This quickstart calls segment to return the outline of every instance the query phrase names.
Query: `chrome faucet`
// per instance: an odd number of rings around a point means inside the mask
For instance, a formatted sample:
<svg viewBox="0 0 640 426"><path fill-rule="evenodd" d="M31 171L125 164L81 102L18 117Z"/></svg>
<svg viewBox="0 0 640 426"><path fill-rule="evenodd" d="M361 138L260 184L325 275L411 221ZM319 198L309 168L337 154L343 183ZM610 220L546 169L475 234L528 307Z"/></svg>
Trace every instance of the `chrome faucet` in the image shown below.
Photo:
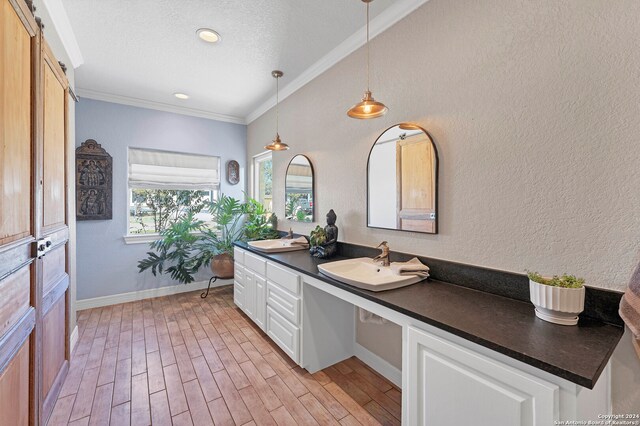
<svg viewBox="0 0 640 426"><path fill-rule="evenodd" d="M390 266L389 254L390 250L387 244L387 241L383 241L375 248L380 248L382 253L372 259L375 261L380 261L382 262L382 266Z"/></svg>
<svg viewBox="0 0 640 426"><path fill-rule="evenodd" d="M293 232L291 226L288 232L288 234L286 238L291 239L293 239Z"/></svg>

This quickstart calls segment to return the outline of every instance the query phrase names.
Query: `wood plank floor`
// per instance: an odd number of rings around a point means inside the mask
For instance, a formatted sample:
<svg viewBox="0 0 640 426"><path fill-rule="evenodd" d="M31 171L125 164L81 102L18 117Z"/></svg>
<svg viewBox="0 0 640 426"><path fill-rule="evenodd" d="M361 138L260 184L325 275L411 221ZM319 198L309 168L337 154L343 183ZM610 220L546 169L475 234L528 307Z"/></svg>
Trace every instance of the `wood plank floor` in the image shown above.
<svg viewBox="0 0 640 426"><path fill-rule="evenodd" d="M401 391L354 357L312 375L294 364L264 333L233 304L233 288L228 286L213 289L207 299L201 299L199 291L86 310L78 312L79 341L72 356L70 369L48 424L52 426L67 425L253 425L399 425L401 414Z"/></svg>

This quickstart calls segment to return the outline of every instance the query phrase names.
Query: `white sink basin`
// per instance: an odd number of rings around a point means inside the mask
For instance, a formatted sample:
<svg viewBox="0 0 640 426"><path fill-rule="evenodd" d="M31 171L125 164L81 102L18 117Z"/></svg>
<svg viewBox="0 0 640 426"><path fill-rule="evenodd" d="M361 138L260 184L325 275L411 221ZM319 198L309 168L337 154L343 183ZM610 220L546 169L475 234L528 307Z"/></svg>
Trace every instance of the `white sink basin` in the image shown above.
<svg viewBox="0 0 640 426"><path fill-rule="evenodd" d="M291 244L291 240L285 239L272 239L270 240L249 241L247 244L251 247L259 251L268 253L287 252L292 251L303 250L308 249L308 246L297 244Z"/></svg>
<svg viewBox="0 0 640 426"><path fill-rule="evenodd" d="M360 288L376 292L398 288L414 284L425 278L415 275L398 275L393 272L390 267L385 267L374 261L370 258L365 257L332 262L318 265L318 268L321 273L341 282Z"/></svg>

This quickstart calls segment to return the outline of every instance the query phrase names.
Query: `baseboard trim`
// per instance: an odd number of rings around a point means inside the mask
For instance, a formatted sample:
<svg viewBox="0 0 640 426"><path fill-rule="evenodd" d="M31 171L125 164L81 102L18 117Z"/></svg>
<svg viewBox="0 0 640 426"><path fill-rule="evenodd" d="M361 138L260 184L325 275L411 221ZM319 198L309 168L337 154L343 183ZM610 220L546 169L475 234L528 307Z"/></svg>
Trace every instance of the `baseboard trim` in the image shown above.
<svg viewBox="0 0 640 426"><path fill-rule="evenodd" d="M80 300L76 300L76 309L77 311L123 303L176 294L195 291L204 289L208 286L208 281L201 281L188 284L180 284L132 292ZM233 280L217 280L212 286L212 288L232 284Z"/></svg>
<svg viewBox="0 0 640 426"><path fill-rule="evenodd" d="M395 367L385 360L356 342L354 342L354 355L378 373L390 381L399 388L402 388L402 371Z"/></svg>
<svg viewBox="0 0 640 426"><path fill-rule="evenodd" d="M70 335L70 340L69 345L70 343L70 348L69 352L72 353L77 343L78 339L78 326L76 325Z"/></svg>

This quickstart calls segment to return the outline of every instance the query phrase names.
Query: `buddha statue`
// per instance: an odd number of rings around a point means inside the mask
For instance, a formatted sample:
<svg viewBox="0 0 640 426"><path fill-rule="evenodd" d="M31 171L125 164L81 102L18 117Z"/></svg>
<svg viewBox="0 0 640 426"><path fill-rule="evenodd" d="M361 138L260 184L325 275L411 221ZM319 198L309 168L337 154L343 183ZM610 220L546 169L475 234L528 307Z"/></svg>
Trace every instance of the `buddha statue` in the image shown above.
<svg viewBox="0 0 640 426"><path fill-rule="evenodd" d="M320 258L328 258L336 254L337 250L338 228L335 224L337 216L332 208L326 215L326 220L327 224L324 229L326 237L325 241L321 245L310 247L310 252L312 256Z"/></svg>

